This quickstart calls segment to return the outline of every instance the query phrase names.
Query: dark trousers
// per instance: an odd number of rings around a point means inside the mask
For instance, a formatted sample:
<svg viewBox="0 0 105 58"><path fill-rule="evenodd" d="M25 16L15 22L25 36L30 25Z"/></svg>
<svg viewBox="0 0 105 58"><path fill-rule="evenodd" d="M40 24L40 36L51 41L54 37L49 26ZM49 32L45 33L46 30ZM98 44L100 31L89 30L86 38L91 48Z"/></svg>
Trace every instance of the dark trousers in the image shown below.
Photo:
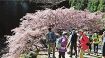
<svg viewBox="0 0 105 58"><path fill-rule="evenodd" d="M103 47L102 56L104 56L105 58L105 41Z"/></svg>
<svg viewBox="0 0 105 58"><path fill-rule="evenodd" d="M89 49L91 53L91 48L92 50L91 45L91 44L89 42Z"/></svg>
<svg viewBox="0 0 105 58"><path fill-rule="evenodd" d="M73 49L74 49L76 57L77 57L77 44L75 43L71 43L71 48L70 46L71 50L70 53L71 51L70 55L72 58L73 53Z"/></svg>
<svg viewBox="0 0 105 58"><path fill-rule="evenodd" d="M98 44L94 44L94 53L98 53Z"/></svg>
<svg viewBox="0 0 105 58"><path fill-rule="evenodd" d="M62 58L60 57L65 58L65 52L60 52L59 50L59 58Z"/></svg>

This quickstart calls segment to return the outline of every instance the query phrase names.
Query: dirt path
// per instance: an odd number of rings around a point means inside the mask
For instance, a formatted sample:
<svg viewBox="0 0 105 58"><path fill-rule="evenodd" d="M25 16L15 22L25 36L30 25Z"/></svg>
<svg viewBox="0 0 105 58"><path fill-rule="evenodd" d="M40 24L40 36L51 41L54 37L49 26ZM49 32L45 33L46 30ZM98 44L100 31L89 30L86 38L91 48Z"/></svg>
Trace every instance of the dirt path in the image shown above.
<svg viewBox="0 0 105 58"><path fill-rule="evenodd" d="M99 50L99 56L93 55L95 54L87 55L87 54L86 52L83 56L85 57L83 58L102 58L101 50ZM48 53L45 51L41 51L38 56L37 58L48 58ZM65 55L66 58L71 58L69 56L71 55L67 54L67 51ZM56 58L58 58L59 53L57 52L55 52L55 54ZM75 58L75 56L71 57L74 58ZM80 58L80 56L77 57ZM92 51L93 51L93 50L92 49ZM52 56L52 55L51 54L51 56Z"/></svg>

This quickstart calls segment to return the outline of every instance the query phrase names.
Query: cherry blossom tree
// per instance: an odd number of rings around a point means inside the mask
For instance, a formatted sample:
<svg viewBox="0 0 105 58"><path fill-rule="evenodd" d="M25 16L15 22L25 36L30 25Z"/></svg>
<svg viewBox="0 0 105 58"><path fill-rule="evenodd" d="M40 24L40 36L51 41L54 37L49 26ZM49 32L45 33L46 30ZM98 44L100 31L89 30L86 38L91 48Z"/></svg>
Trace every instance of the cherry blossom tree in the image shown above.
<svg viewBox="0 0 105 58"><path fill-rule="evenodd" d="M2 58L19 58L19 55L24 52L30 51L30 49L34 49L32 50L36 49L36 46L42 47L42 46L39 41L41 39L45 39L45 35L47 32L47 28L50 27L48 26L53 27L53 31L56 32L57 32L58 29L61 29L68 30L72 28L83 29L81 28L86 28L90 30L90 29L94 31L95 30L99 30L104 26L101 24L105 24L101 22L104 22L102 21L101 20L104 14L104 13L99 12L91 13L87 11L82 11L74 10L73 8L69 9L64 9L60 8L55 10L48 9L44 10L45 11L40 10L34 13L27 13L24 17L20 19L20 21L21 19L20 26L10 31L14 32L13 33L13 35L11 36L7 36L8 41L7 41L8 43L9 51L6 55L5 53Z"/></svg>

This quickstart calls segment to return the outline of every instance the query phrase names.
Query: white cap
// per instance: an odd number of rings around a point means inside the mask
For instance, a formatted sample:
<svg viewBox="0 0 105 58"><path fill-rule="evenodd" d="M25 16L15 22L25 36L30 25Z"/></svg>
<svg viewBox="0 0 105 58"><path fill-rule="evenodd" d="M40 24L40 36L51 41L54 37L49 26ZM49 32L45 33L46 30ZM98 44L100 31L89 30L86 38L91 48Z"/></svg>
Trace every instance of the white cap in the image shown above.
<svg viewBox="0 0 105 58"><path fill-rule="evenodd" d="M105 32L105 31L103 32L104 34Z"/></svg>
<svg viewBox="0 0 105 58"><path fill-rule="evenodd" d="M62 35L66 34L68 32L63 31Z"/></svg>

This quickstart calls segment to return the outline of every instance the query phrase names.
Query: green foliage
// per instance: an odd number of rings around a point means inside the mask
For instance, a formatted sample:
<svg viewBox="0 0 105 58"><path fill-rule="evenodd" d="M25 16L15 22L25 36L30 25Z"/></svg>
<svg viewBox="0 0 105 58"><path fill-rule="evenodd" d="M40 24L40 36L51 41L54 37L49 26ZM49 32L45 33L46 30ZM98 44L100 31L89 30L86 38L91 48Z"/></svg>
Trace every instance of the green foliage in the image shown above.
<svg viewBox="0 0 105 58"><path fill-rule="evenodd" d="M105 11L105 1L103 0L69 0L69 3L70 7L76 6L75 7L75 9L82 10L83 10L87 8L90 12L101 11L103 11L101 12Z"/></svg>
<svg viewBox="0 0 105 58"><path fill-rule="evenodd" d="M88 3L88 7L87 8L90 12L94 12L97 11L99 2L99 0L89 0Z"/></svg>
<svg viewBox="0 0 105 58"><path fill-rule="evenodd" d="M76 9L81 10L84 5L84 0L77 0L77 2L75 6Z"/></svg>
<svg viewBox="0 0 105 58"><path fill-rule="evenodd" d="M76 4L76 0L69 0L69 3L71 7L75 6Z"/></svg>
<svg viewBox="0 0 105 58"><path fill-rule="evenodd" d="M105 4L104 0L101 0L99 1L98 10L103 12L104 10L105 12Z"/></svg>
<svg viewBox="0 0 105 58"><path fill-rule="evenodd" d="M39 53L40 50L38 48L38 50L27 52L29 53L25 53L21 54L19 58L36 58Z"/></svg>
<svg viewBox="0 0 105 58"><path fill-rule="evenodd" d="M32 57L28 54L21 54L19 58L30 58Z"/></svg>
<svg viewBox="0 0 105 58"><path fill-rule="evenodd" d="M75 10L76 9L80 10L83 9L83 7L85 3L84 4L85 0L69 0L69 4L71 7L75 6Z"/></svg>

